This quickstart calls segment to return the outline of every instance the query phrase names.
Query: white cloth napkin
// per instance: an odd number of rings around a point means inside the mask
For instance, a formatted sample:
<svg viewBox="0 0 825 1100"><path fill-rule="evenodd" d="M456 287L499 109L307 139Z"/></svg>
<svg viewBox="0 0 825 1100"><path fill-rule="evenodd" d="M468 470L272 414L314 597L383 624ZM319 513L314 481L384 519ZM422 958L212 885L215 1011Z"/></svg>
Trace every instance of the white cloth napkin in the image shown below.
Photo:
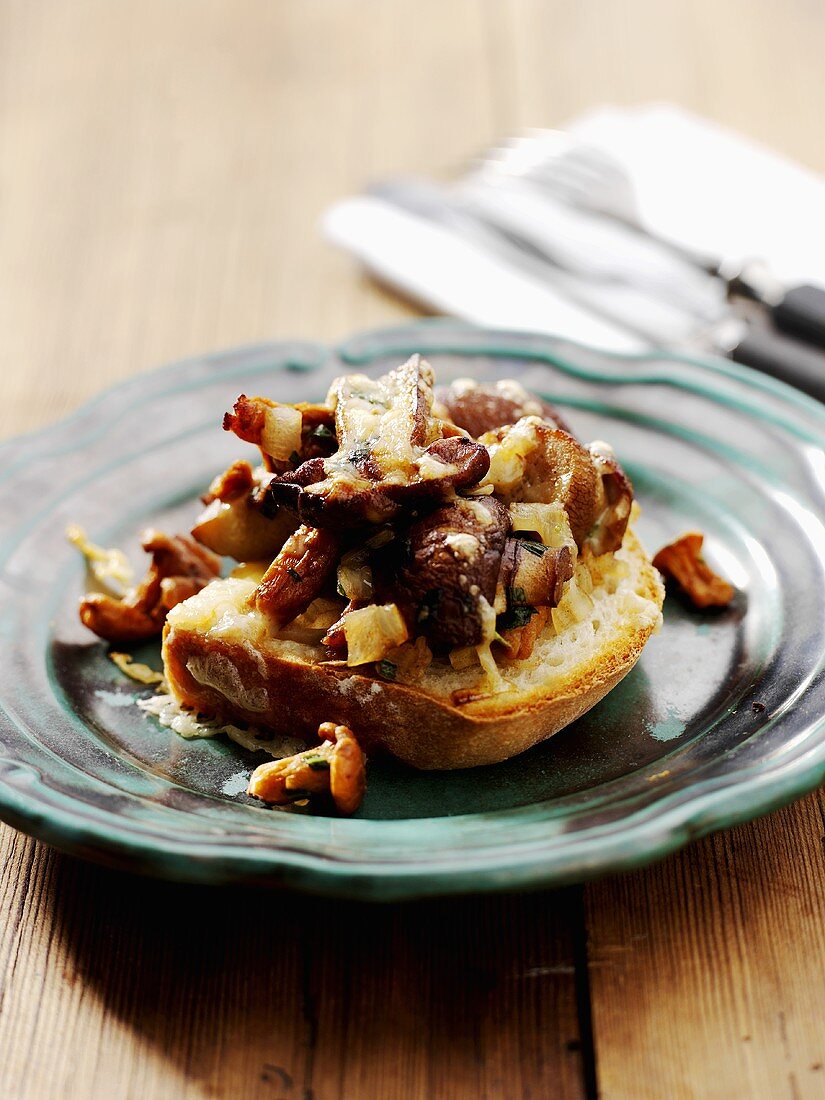
<svg viewBox="0 0 825 1100"><path fill-rule="evenodd" d="M616 223L559 206L517 183L491 188L477 172L451 185L450 193L482 211L487 207L516 231L528 230L558 255L568 259L574 270L541 273L508 263L455 230L407 212L370 194L343 200L326 212L323 225L329 240L355 254L374 273L430 309L484 325L545 332L617 352L634 352L654 345L701 346L726 314L722 285ZM607 151L624 166L632 182L642 221L653 230L698 251L734 261L759 257L785 283L825 282L825 183L813 174L738 135L668 104L628 109L603 107L569 123L569 132ZM613 271L630 276L626 283L610 277Z"/></svg>
<svg viewBox="0 0 825 1100"><path fill-rule="evenodd" d="M645 223L651 229L697 249L737 261L754 257L765 260L773 273L788 286L808 281L825 285L825 181L811 171L736 133L670 104L656 104L630 109L603 107L576 119L566 129L617 157L630 173Z"/></svg>

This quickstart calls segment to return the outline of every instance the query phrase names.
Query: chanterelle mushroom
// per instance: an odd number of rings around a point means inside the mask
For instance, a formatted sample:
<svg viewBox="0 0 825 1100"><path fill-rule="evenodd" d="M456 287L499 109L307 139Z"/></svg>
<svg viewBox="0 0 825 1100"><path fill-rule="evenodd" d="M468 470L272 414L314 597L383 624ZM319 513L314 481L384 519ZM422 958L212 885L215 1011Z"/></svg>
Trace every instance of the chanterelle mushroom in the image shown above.
<svg viewBox="0 0 825 1100"><path fill-rule="evenodd" d="M666 577L674 580L684 594L695 607L702 609L727 607L732 601L737 593L732 585L713 571L705 561L702 555L704 536L699 532L688 532L660 549L653 559L653 564Z"/></svg>
<svg viewBox="0 0 825 1100"><path fill-rule="evenodd" d="M153 557L144 580L121 599L102 593L93 593L83 598L80 605L80 620L100 637L113 642L129 642L146 640L160 633L168 611L215 579L220 574L220 558L185 535L169 536L151 529L143 535L142 546Z"/></svg>
<svg viewBox="0 0 825 1100"><path fill-rule="evenodd" d="M366 758L350 727L325 721L319 727L320 745L286 758L265 763L257 767L251 777L247 792L252 796L273 804L286 804L318 794L329 794L340 814L352 814L358 809L366 788Z"/></svg>
<svg viewBox="0 0 825 1100"><path fill-rule="evenodd" d="M264 574L249 602L268 617L273 628L278 629L290 622L309 607L310 603L318 596L335 565L341 546L340 538L333 532L301 525L287 540Z"/></svg>

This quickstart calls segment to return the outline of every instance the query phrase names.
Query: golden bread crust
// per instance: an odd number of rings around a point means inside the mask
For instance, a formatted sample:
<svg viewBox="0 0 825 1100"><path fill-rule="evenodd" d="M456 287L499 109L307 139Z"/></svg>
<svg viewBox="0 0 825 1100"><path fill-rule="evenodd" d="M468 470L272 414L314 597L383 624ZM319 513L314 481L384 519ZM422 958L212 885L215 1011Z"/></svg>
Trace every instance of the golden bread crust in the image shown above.
<svg viewBox="0 0 825 1100"><path fill-rule="evenodd" d="M314 739L321 721L330 721L351 727L367 752L386 751L413 767L428 770L454 769L495 763L519 754L563 728L593 706L630 671L657 625L663 598L662 582L632 531L628 529L622 553L631 568L634 592L645 602L649 613L604 628L597 648L588 650L587 659L560 677L549 669L547 680L520 685L514 691L490 695L459 707L452 704L448 691L441 698L431 690L381 680L342 665L318 661L317 647L306 646L306 658L293 647L288 653L226 633L217 638L187 627L184 615L173 616L164 631L163 652L166 678L172 693L183 705L227 721L242 721L283 734ZM514 665L500 666L508 678Z"/></svg>

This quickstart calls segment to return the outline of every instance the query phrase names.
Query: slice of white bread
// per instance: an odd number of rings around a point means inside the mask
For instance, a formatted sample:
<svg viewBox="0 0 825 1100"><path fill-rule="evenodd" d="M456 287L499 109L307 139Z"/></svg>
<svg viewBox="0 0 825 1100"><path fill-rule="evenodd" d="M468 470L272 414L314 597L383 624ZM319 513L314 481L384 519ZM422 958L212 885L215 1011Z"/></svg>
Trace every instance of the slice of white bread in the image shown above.
<svg viewBox="0 0 825 1100"><path fill-rule="evenodd" d="M165 673L170 690L180 703L201 713L228 721L240 721L284 735L315 739L320 721L332 721L352 727L368 754L382 749L419 769L452 769L495 763L519 754L567 725L593 706L630 671L660 621L664 589L642 546L629 527L620 551L590 560L585 586L570 582L570 596L539 637L531 657L522 661L499 661L499 670L509 689L486 694L460 706L453 705L452 692L478 688L485 678L479 665L457 671L445 660L434 661L415 684L394 683L329 660L325 648L270 636L265 617L247 605L255 580L232 578L216 581L169 612L162 643Z"/></svg>

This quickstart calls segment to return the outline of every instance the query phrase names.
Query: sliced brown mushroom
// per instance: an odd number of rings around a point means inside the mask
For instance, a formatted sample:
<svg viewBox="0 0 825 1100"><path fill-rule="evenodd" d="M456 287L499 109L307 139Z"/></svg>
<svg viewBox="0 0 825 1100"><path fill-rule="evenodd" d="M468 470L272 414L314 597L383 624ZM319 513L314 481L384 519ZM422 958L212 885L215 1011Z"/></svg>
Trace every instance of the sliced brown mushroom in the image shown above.
<svg viewBox="0 0 825 1100"><path fill-rule="evenodd" d="M561 599L564 583L572 577L574 570L573 558L569 547L552 548L543 546L541 542L518 538L507 538L502 556L500 581L507 595L508 606L556 607Z"/></svg>
<svg viewBox="0 0 825 1100"><path fill-rule="evenodd" d="M287 504L293 503L302 521L325 527L356 527L366 524L380 524L394 520L405 511L430 506L458 492L472 488L483 478L489 467L489 456L483 445L458 437L435 441L422 455L422 468L426 464L426 476L418 475L405 482L326 478L320 482L310 484L296 493L286 479L274 479L268 490L271 500ZM299 468L295 475L301 476L303 468Z"/></svg>
<svg viewBox="0 0 825 1100"><path fill-rule="evenodd" d="M389 545L374 566L373 573L378 598L393 599L401 609L413 633L424 636L439 649L480 644L485 636L485 618L491 616L504 545L509 525L508 511L492 497L471 500L460 498L439 507L411 525L403 538Z"/></svg>
<svg viewBox="0 0 825 1100"><path fill-rule="evenodd" d="M303 522L320 527L349 527L386 522L407 509L433 504L478 483L488 470L489 457L484 446L458 435L443 439L441 421L431 415L433 396L431 367L419 356L413 356L407 363L377 380L354 374L337 380L328 399L334 407L339 448L331 457L302 464L296 471L274 478L267 491L271 502L295 509Z"/></svg>
<svg viewBox="0 0 825 1100"><path fill-rule="evenodd" d="M587 542L595 554L614 552L621 547L630 516L633 500L633 486L608 445L601 443L593 443L590 448L591 455L601 478L604 502L604 506L588 536Z"/></svg>
<svg viewBox="0 0 825 1100"><path fill-rule="evenodd" d="M458 427L464 429L475 439L486 433L515 423L524 416L538 416L554 426L569 432L569 428L557 410L547 402L529 393L519 382L512 380L503 380L493 383L479 383L472 379L458 379L449 385L436 388L436 409Z"/></svg>
<svg viewBox="0 0 825 1100"><path fill-rule="evenodd" d="M261 469L253 470L248 462L237 461L213 481L203 499L206 507L195 522L191 534L200 543L219 555L231 557L240 562L265 561L274 557L297 526L297 521L288 511L271 515L264 513L261 501L261 493L268 483L271 476Z"/></svg>
<svg viewBox="0 0 825 1100"><path fill-rule="evenodd" d="M342 376L335 381L328 396L328 403L334 408L339 450L354 465L359 466L362 450L367 449L380 475L400 471L412 472L416 457L416 448L422 449L442 435L438 424L432 414L434 378L432 368L420 355L413 355L405 363L377 379L355 374Z"/></svg>
<svg viewBox="0 0 825 1100"><path fill-rule="evenodd" d="M269 560L278 552L297 525L296 518L286 511L280 512L272 518L266 517L250 498L246 497L227 502L216 500L209 504L199 517L192 529L192 535L197 541L217 554L230 557L239 562L256 562Z"/></svg>
<svg viewBox="0 0 825 1100"><path fill-rule="evenodd" d="M486 481L493 483L497 496L508 502L545 503L560 502L567 512L572 533L579 550L603 516L609 532L605 540L614 543L620 531L623 536L619 513L625 506L617 503L617 509L610 513L605 478L610 481L610 492L617 491L623 500L630 483L624 479L625 488L619 488L619 479L624 477L616 462L591 452L569 434L532 416L481 438L491 453L491 466Z"/></svg>

